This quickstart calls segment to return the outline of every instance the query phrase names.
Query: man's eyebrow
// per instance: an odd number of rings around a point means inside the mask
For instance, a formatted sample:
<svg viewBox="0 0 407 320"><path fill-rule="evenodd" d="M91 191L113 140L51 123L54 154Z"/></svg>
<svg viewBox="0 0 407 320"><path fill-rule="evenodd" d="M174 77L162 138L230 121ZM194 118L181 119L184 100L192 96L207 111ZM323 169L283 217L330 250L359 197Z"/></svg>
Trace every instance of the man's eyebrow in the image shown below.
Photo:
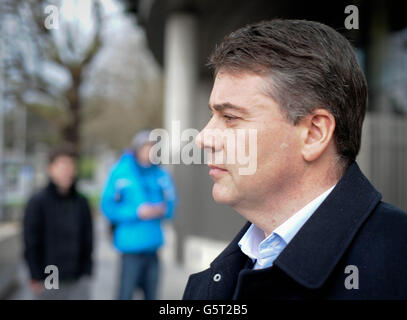
<svg viewBox="0 0 407 320"><path fill-rule="evenodd" d="M209 103L208 107L211 111L213 109L217 111L222 111L226 109L230 109L235 110L244 114L248 114L247 110L243 107L237 106L227 102L226 103L210 105Z"/></svg>

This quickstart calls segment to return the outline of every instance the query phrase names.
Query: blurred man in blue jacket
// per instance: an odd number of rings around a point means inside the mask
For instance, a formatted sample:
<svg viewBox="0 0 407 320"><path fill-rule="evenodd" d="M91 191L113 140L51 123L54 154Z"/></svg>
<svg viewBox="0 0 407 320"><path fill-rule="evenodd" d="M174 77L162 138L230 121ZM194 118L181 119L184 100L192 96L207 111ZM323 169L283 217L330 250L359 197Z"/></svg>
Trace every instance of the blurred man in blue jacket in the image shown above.
<svg viewBox="0 0 407 320"><path fill-rule="evenodd" d="M114 245L122 254L122 264L119 294L119 299L124 300L132 299L134 290L138 288L142 289L145 299L149 300L156 299L159 276L159 264L157 250L163 245L164 239L161 224L162 220L172 218L176 202L176 194L175 187L170 175L162 168L151 163L149 153L153 144L149 139L150 131L145 130L138 133L133 140L130 150L125 151L119 160L112 169L103 194L101 203L102 211L114 226Z"/></svg>

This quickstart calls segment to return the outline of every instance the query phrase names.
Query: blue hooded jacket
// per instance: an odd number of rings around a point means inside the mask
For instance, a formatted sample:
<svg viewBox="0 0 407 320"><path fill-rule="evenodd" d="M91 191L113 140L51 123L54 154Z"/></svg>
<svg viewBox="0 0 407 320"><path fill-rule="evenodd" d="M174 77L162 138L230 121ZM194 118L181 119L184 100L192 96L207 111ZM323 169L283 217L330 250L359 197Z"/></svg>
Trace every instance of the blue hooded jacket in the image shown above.
<svg viewBox="0 0 407 320"><path fill-rule="evenodd" d="M164 243L163 234L161 227L161 220L172 218L177 200L175 186L168 172L162 168L156 165L145 167L140 166L131 152L126 151L112 169L104 190L101 201L101 210L115 227L114 236L114 245L120 252L128 253L154 252ZM168 208L162 218L147 220L140 219L138 215L138 209L143 204L157 204L164 202Z"/></svg>

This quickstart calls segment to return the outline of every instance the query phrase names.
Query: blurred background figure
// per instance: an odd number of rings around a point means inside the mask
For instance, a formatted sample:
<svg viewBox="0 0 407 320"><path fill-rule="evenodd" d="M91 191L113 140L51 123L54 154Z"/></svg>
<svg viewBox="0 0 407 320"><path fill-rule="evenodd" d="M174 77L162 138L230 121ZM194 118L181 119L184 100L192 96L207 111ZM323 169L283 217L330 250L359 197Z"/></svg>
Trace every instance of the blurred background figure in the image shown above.
<svg viewBox="0 0 407 320"><path fill-rule="evenodd" d="M24 256L30 272L30 286L37 299L89 299L89 289L87 276L91 276L92 266L92 255L93 241L92 220L90 210L87 200L77 192L75 185L76 171L76 163L75 154L69 147L63 147L51 153L48 168L48 173L50 180L47 186L29 199L25 212L24 221ZM44 287L44 281L50 272L45 270L48 265L57 266L56 280L59 285L54 289Z"/></svg>
<svg viewBox="0 0 407 320"><path fill-rule="evenodd" d="M153 144L149 140L150 131L146 130L138 133L133 139L130 150L126 150L113 168L108 179L101 201L102 210L114 227L114 245L122 254L120 281L118 298L122 300L132 299L136 289L141 288L146 300L156 299L159 279L159 260L157 252L164 242L163 232L161 228L161 220L172 218L176 203L175 186L168 172L159 166L152 164L149 155Z"/></svg>

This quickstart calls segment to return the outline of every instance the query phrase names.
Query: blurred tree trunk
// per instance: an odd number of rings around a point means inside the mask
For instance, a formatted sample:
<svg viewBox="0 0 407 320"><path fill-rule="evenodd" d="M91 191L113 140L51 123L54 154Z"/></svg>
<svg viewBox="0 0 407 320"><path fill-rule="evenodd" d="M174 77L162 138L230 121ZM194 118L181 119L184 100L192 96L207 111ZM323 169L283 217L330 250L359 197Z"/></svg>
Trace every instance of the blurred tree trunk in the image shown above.
<svg viewBox="0 0 407 320"><path fill-rule="evenodd" d="M81 75L81 71L77 72L80 74L75 73L76 70L69 69L71 73L72 79L72 85L70 89L66 92L66 96L68 103L68 115L69 117L66 124L62 129L62 136L64 140L72 145L76 152L80 152L80 139L79 130L81 123L80 113L81 107L81 103L79 95L79 89L81 85L82 79ZM78 69L82 69L80 66Z"/></svg>
<svg viewBox="0 0 407 320"><path fill-rule="evenodd" d="M89 42L85 44L79 40L81 33L74 21L61 23L57 30L52 30L46 28L44 23L45 19L44 10L45 3L41 0L31 0L26 2L22 1L8 2L10 13L15 15L16 21L21 21L22 39L30 42L34 49L39 72L28 71L24 62L24 54L20 54L21 48L15 47L16 54L12 55L10 67L21 73L21 82L9 93L27 106L31 103L25 103L24 98L25 93L35 91L47 96L52 100L54 105L49 107L65 106L66 110L66 119L58 124L61 138L72 146L79 155L81 147L80 138L82 100L80 94L80 89L85 79L84 73L86 69L101 48L101 35L102 23L100 3L96 1L92 1L92 17L95 27ZM61 90L51 84L46 73L42 72L42 64L50 62L67 71L71 78L69 88ZM54 31L60 36L58 42L54 36Z"/></svg>
<svg viewBox="0 0 407 320"><path fill-rule="evenodd" d="M80 95L80 90L83 80L83 73L85 68L93 59L101 47L99 32L98 31L90 48L81 62L76 64L66 65L65 66L68 70L71 76L72 83L70 88L65 92L65 96L68 103L68 118L66 124L61 128L64 141L72 145L72 146L79 155L81 149L80 138L80 128L82 123L81 114L82 105L83 105Z"/></svg>

